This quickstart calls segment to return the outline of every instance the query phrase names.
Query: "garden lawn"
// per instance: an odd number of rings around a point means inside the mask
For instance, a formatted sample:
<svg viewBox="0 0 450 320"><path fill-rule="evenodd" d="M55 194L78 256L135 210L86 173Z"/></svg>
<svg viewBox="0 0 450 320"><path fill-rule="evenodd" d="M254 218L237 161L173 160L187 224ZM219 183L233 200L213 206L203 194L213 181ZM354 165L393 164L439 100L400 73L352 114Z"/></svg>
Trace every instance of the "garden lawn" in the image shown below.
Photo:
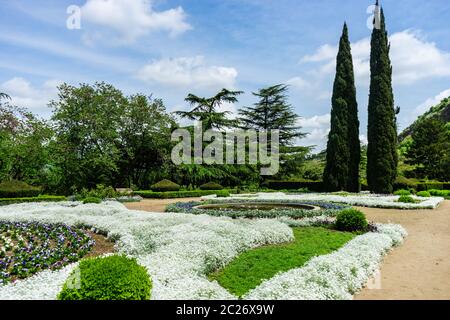
<svg viewBox="0 0 450 320"><path fill-rule="evenodd" d="M228 265L224 269L210 275L210 280L217 280L221 285L232 293L240 297L261 284L265 279L269 279L278 273L283 272L303 266L307 261L316 256L327 254L340 248L349 241L356 237L356 234L336 231L320 227L305 227L303 228L293 228L295 241L290 243L278 245L265 246L248 251L240 255Z"/></svg>

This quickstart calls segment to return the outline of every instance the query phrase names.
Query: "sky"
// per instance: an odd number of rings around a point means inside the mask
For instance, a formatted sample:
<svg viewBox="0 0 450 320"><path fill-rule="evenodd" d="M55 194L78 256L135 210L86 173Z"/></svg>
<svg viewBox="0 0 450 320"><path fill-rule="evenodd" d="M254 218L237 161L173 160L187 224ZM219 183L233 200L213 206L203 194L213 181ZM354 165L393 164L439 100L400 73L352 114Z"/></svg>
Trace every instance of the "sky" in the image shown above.
<svg viewBox="0 0 450 320"><path fill-rule="evenodd" d="M318 152L325 147L330 124L331 94L335 73L337 46L344 21L348 24L352 44L361 128L361 140L366 143L367 113L369 78L370 30L367 22L371 20L370 6L375 1L355 0L88 0L0 0L0 91L12 96L14 104L24 107L45 118L51 117L51 110L47 105L50 100L57 98L57 86L64 82L74 85L104 81L112 84L128 95L140 93L163 99L168 111L189 110L184 100L188 93L210 97L223 88L245 91L236 105L224 105L221 109L235 113L240 107L249 106L256 102L252 93L261 88L281 83L289 84L289 101L301 118L298 122L309 135L297 143L306 146L315 145ZM446 0L381 0L390 37L395 105L401 107L399 118L399 130L404 129L431 106L450 95L450 2Z"/></svg>

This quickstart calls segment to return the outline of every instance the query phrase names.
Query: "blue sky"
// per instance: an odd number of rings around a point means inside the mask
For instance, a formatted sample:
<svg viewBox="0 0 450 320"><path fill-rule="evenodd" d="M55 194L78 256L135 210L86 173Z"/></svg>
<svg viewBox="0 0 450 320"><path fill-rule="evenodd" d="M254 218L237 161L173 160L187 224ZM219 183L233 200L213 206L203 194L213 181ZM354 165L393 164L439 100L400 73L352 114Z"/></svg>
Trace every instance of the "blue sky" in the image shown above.
<svg viewBox="0 0 450 320"><path fill-rule="evenodd" d="M297 113L304 118L299 122L310 135L299 144L325 146L329 125L330 99L333 80L336 49L344 20L348 23L353 51L360 112L362 141L365 141L369 75L368 63L370 30L367 26L367 9L374 1L354 0L152 0L0 0L1 7L0 16L0 91L9 93L17 104L45 117L51 113L46 104L57 96L56 86L63 81L73 84L103 81L111 83L129 94L140 92L162 98L170 111L189 108L182 100L190 92L200 95L211 95L223 87L245 90L238 105L223 106L225 110L235 111L238 107L255 103L251 93L262 87L280 83L290 83L290 101ZM393 62L395 102L403 109L399 118L400 128L404 128L431 105L450 94L450 2L446 0L383 0L383 5L391 38L391 57ZM69 16L66 11L71 4L81 8L81 29L67 29L66 22Z"/></svg>

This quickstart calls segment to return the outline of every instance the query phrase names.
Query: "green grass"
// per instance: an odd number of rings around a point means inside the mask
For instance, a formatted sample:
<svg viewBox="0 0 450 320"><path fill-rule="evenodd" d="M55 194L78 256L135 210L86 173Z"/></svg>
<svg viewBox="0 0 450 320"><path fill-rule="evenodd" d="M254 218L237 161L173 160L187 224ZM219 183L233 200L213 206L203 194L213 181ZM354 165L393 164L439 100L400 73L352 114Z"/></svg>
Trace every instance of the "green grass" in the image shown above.
<svg viewBox="0 0 450 320"><path fill-rule="evenodd" d="M264 279L270 279L278 273L301 267L313 257L330 253L340 248L357 235L353 233L335 231L321 227L308 227L306 228L294 228L295 241L290 243L261 247L243 253L222 270L212 274L209 276L211 280L217 280L219 284L240 298L247 292L261 284Z"/></svg>

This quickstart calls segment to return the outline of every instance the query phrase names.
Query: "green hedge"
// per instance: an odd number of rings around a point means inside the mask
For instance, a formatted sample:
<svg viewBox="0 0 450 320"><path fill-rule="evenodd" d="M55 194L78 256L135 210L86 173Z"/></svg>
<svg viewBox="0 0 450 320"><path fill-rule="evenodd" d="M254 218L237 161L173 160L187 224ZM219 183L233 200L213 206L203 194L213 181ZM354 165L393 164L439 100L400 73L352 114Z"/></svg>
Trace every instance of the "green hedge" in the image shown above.
<svg viewBox="0 0 450 320"><path fill-rule="evenodd" d="M179 191L181 187L181 186L169 180L165 179L151 186L150 189L154 192L160 192Z"/></svg>
<svg viewBox="0 0 450 320"><path fill-rule="evenodd" d="M448 190L444 188L448 185L446 183L438 182L427 182L425 183L419 183L418 186L417 190L419 191L438 190Z"/></svg>
<svg viewBox="0 0 450 320"><path fill-rule="evenodd" d="M278 190L296 190L306 188L311 191L316 192L322 192L323 190L323 183L320 181L280 181L270 180L265 183L269 189Z"/></svg>
<svg viewBox="0 0 450 320"><path fill-rule="evenodd" d="M19 203L23 203L44 202L55 202L66 201L67 199L66 197L62 196L40 196L38 197L15 198L0 198L0 205L6 205Z"/></svg>
<svg viewBox="0 0 450 320"><path fill-rule="evenodd" d="M227 190L196 190L194 191L188 191L166 192L140 191L133 192L134 195L140 196L144 198L153 199L165 199L186 198L199 197L216 194L219 197L229 197L231 193Z"/></svg>
<svg viewBox="0 0 450 320"><path fill-rule="evenodd" d="M31 186L24 182L14 180L12 181L5 181L0 184L0 198L18 198L35 197L39 195L42 191L40 188Z"/></svg>
<svg viewBox="0 0 450 320"><path fill-rule="evenodd" d="M200 189L203 190L222 190L224 189L223 186L217 183L213 182L209 182L209 183L204 184L200 186Z"/></svg>
<svg viewBox="0 0 450 320"><path fill-rule="evenodd" d="M136 259L130 258L123 256L114 255L107 257L102 257L87 259L80 262L79 266L68 279L58 297L59 300L150 300L152 283L145 267L138 265Z"/></svg>

